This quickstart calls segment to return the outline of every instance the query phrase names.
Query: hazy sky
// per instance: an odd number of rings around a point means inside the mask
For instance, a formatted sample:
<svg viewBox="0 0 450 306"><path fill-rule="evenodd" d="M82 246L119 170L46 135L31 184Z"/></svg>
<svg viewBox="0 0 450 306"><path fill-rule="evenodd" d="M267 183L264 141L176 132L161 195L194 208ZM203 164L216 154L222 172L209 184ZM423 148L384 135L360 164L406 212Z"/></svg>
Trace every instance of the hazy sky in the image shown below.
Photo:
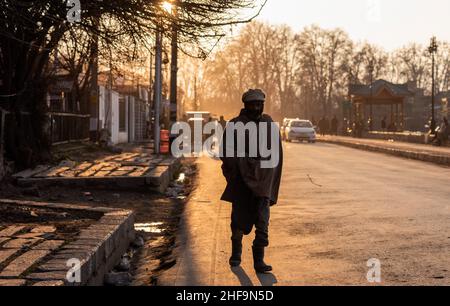
<svg viewBox="0 0 450 306"><path fill-rule="evenodd" d="M450 41L450 0L268 0L267 5L263 10L258 20L266 21L276 24L288 24L295 30L300 30L305 26L315 23L324 28L330 28L339 27L345 30L354 41L365 40L377 44L388 50L392 50L412 41L424 44L428 44L431 36L436 35L438 39Z"/></svg>

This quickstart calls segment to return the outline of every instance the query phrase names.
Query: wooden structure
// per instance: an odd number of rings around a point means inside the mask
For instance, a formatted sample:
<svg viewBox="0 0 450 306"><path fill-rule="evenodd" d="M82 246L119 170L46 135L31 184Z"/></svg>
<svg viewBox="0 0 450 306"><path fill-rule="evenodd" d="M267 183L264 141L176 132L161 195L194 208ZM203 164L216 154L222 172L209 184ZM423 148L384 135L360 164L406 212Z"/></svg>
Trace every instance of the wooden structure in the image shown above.
<svg viewBox="0 0 450 306"><path fill-rule="evenodd" d="M349 87L349 94L352 106L352 122L364 122L366 125L371 119L372 123L372 129L375 130L378 125L376 122L381 122L384 116L386 116L386 127L390 126L392 131L402 131L404 128L404 104L406 99L414 94L408 90L407 84L394 84L384 80L378 80L369 85L351 84ZM383 108L383 112L378 111L374 112L381 107Z"/></svg>

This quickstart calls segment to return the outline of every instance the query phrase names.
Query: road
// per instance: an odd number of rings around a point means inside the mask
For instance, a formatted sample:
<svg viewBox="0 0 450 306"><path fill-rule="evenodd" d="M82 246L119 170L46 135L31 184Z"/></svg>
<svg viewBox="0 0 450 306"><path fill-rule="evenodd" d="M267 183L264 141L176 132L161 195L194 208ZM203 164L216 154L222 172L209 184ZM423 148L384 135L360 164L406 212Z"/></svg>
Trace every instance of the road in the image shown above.
<svg viewBox="0 0 450 306"><path fill-rule="evenodd" d="M227 265L230 253L229 204L219 201L225 182L221 175L219 162L206 158L198 160L200 171L197 188L186 207L180 233L177 264L162 277L159 284L167 285L367 285L368 259L376 258L381 264L381 285L450 285L450 169L422 162L322 143L314 144L285 143L285 162L279 203L271 210L270 246L267 250L267 262L275 267L272 275L256 275L252 267L251 246L253 235L245 238L242 268L232 269Z"/></svg>

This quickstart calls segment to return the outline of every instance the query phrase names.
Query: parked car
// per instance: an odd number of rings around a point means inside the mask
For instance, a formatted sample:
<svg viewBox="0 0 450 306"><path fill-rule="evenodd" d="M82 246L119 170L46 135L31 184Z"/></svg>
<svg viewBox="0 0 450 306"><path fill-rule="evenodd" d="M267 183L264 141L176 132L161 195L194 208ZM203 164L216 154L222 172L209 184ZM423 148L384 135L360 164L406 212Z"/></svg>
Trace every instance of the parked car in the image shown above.
<svg viewBox="0 0 450 306"><path fill-rule="evenodd" d="M294 140L301 141L307 141L310 143L316 143L316 132L312 123L308 120L300 120L296 119L290 121L285 129L285 138L288 143Z"/></svg>
<svg viewBox="0 0 450 306"><path fill-rule="evenodd" d="M286 128L289 124L290 121L295 120L300 120L297 118L298 119L285 118L283 121L282 125L280 129L281 136L284 141L286 140L286 136L285 132Z"/></svg>

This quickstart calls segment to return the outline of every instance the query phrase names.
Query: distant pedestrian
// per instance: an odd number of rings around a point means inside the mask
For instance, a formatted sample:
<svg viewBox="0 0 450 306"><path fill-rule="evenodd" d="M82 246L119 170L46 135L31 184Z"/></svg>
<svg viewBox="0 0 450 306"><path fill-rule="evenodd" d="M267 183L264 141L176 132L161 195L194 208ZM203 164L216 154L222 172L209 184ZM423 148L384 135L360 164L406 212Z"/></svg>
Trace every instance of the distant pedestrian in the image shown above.
<svg viewBox="0 0 450 306"><path fill-rule="evenodd" d="M324 130L325 134L329 134L330 132L330 122L328 118L326 117L325 116L325 121L324 126L325 124L325 128Z"/></svg>
<svg viewBox="0 0 450 306"><path fill-rule="evenodd" d="M387 130L390 132L396 132L397 130L396 124L393 122L391 122L388 127Z"/></svg>
<svg viewBox="0 0 450 306"><path fill-rule="evenodd" d="M319 123L318 124L321 136L325 136L326 132L326 119L327 118L323 117L319 120Z"/></svg>
<svg viewBox="0 0 450 306"><path fill-rule="evenodd" d="M331 122L331 133L332 135L336 135L337 137L338 133L338 126L339 122L335 114Z"/></svg>
<svg viewBox="0 0 450 306"><path fill-rule="evenodd" d="M385 133L387 125L386 116L384 116L381 122L381 127L383 132L384 131Z"/></svg>
<svg viewBox="0 0 450 306"><path fill-rule="evenodd" d="M446 145L446 144L448 141L449 134L450 132L450 128L448 120L444 117L442 122L437 133L436 134L434 140L433 138L433 143L439 146Z"/></svg>

